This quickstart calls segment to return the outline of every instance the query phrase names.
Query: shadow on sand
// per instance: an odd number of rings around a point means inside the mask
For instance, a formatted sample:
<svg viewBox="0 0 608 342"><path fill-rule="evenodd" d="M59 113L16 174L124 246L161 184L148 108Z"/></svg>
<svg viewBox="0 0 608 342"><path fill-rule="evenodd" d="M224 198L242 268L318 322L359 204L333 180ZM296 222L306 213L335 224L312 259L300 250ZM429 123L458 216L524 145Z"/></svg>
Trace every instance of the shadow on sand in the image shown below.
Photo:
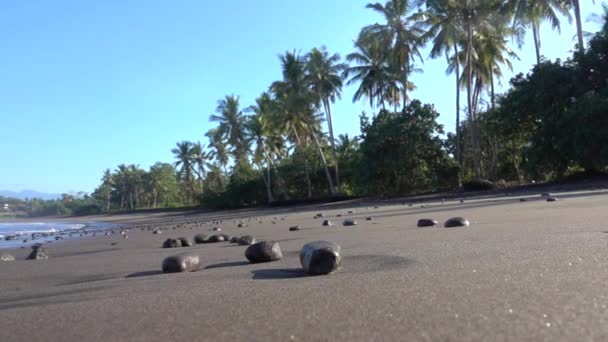
<svg viewBox="0 0 608 342"><path fill-rule="evenodd" d="M159 270L155 270L153 271L146 271L133 273L126 276L125 278L143 277L157 275L163 274L163 272Z"/></svg>
<svg viewBox="0 0 608 342"><path fill-rule="evenodd" d="M259 280L269 280L286 279L297 278L308 277L309 275L305 273L303 269L299 268L293 268L289 269L263 269L250 271L253 275L252 279Z"/></svg>

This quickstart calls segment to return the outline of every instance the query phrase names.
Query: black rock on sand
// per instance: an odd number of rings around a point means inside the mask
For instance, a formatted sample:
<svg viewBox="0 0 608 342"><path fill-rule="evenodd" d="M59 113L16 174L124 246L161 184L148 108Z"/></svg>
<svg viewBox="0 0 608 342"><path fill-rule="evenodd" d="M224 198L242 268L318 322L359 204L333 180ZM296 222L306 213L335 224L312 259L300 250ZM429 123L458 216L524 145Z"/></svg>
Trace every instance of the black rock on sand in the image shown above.
<svg viewBox="0 0 608 342"><path fill-rule="evenodd" d="M179 255L171 256L164 259L162 266L162 272L167 273L190 272L198 270L200 267L200 259L198 255L190 254L181 254Z"/></svg>
<svg viewBox="0 0 608 342"><path fill-rule="evenodd" d="M340 267L342 259L341 251L341 247L335 243L327 241L316 241L304 245L300 252L300 261L304 271L312 275L321 275L328 274L335 271Z"/></svg>
<svg viewBox="0 0 608 342"><path fill-rule="evenodd" d="M245 256L250 262L254 263L269 262L281 260L283 256L282 252L278 243L273 241L260 241L248 247L245 252Z"/></svg>

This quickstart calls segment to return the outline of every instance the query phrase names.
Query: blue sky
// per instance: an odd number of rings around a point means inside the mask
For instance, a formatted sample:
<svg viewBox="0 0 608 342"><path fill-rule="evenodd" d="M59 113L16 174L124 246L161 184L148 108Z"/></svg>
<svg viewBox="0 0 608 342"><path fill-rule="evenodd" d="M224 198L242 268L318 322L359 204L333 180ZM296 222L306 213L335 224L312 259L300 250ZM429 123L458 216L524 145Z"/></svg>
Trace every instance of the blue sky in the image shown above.
<svg viewBox="0 0 608 342"><path fill-rule="evenodd" d="M156 161L172 162L170 150L178 140L206 141L203 134L214 125L207 120L214 111L217 100L228 94L240 94L243 106L247 106L274 81L281 78L278 54L295 49L304 53L313 47L324 45L344 56L352 51L352 43L361 27L382 20L375 13L364 8L368 0L311 0L305 1L259 0L212 1L189 0L170 1L160 0L5 0L0 5L0 135L2 142L0 157L0 189L10 190L33 189L46 192L92 191L98 183L103 170L124 163L134 163L146 168ZM441 114L440 121L451 131L454 126L454 79L445 75L445 60L424 61L424 73L413 77L418 89L412 97L434 104ZM343 99L333 106L336 133L359 134L359 113L367 109L364 103L351 103L354 87L344 89ZM561 37L544 25L542 53L550 58L567 57L574 44L575 28L564 20ZM530 36L525 47L517 51L522 60L514 63L515 72L527 72L535 60ZM583 1L585 16L602 8ZM587 23L585 29L596 32L597 25ZM512 74L506 72L505 86Z"/></svg>

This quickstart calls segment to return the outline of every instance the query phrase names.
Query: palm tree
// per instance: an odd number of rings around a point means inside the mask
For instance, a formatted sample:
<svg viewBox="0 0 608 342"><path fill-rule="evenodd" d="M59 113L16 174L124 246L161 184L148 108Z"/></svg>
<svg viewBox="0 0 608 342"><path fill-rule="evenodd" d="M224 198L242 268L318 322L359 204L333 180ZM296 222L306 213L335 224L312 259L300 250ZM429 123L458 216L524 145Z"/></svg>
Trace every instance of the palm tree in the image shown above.
<svg viewBox="0 0 608 342"><path fill-rule="evenodd" d="M366 41L357 40L355 44L356 51L346 56L347 61L355 64L348 67L344 73L344 78L348 80L346 84L351 85L358 83L359 86L353 97L353 103L367 97L369 101L370 107L375 108L380 107L385 108L385 103L393 103L398 101L393 96L401 92L394 77L394 72L388 62L388 53L379 41L364 40Z"/></svg>
<svg viewBox="0 0 608 342"><path fill-rule="evenodd" d="M193 152L193 148L194 144L189 141L183 141L177 143L175 148L171 150L176 160L174 164L175 168L180 168L178 174L186 193L192 200L192 184L193 176L192 178L193 162L194 157Z"/></svg>
<svg viewBox="0 0 608 342"><path fill-rule="evenodd" d="M227 173L226 168L229 162L228 149L224 141L224 134L219 128L215 128L208 131L205 135L209 140L209 144L208 146L211 150L209 156L210 160L214 158L226 175Z"/></svg>
<svg viewBox="0 0 608 342"><path fill-rule="evenodd" d="M318 94L317 102L322 103L325 111L332 150L335 163L336 188L340 188L339 167L334 140L333 122L330 103L334 103L336 99L340 99L343 85L343 74L347 67L345 63L340 63L341 58L339 54L334 54L330 56L325 46L322 46L321 49L313 48L307 56L307 61L306 66L308 77L313 93Z"/></svg>
<svg viewBox="0 0 608 342"><path fill-rule="evenodd" d="M461 140L460 119L460 95L461 81L460 68L461 62L459 48L463 41L465 35L463 22L457 0L426 0L426 19L423 24L428 28L424 38L432 40L432 45L429 57L434 58L445 55L448 60L452 51L455 58L455 68L454 72L456 80L456 108L455 123L456 139L455 158L460 166L462 166ZM460 171L458 177L458 186L462 187L462 176ZM450 73L449 67L447 72Z"/></svg>
<svg viewBox="0 0 608 342"><path fill-rule="evenodd" d="M314 112L314 95L310 90L306 81L305 62L297 53L287 52L279 57L282 67L283 80L275 82L270 86L281 112L284 131L293 143L299 148L304 151L308 143L308 137L311 136L310 118ZM312 185L310 180L309 163L308 158L304 152L303 156L305 167L305 172L308 198L312 198ZM331 196L335 193L333 182L331 178L327 164L324 159L324 166ZM320 147L317 143L317 146L322 154Z"/></svg>
<svg viewBox="0 0 608 342"><path fill-rule="evenodd" d="M562 0L514 0L507 3L506 9L513 14L513 26L516 31L520 32L519 27L524 28L531 27L533 35L536 55L537 63L541 63L541 46L540 27L543 21L548 21L554 30L561 31L559 15L562 15L570 19L569 9L566 2Z"/></svg>
<svg viewBox="0 0 608 342"><path fill-rule="evenodd" d="M585 47L584 46L584 32L582 26L582 17L581 12L580 1L578 0L570 0L570 4L574 11L574 14L576 22L578 42L578 46L580 51L584 51ZM595 1L592 2L595 4Z"/></svg>
<svg viewBox="0 0 608 342"><path fill-rule="evenodd" d="M246 127L247 138L256 143L256 148L253 154L253 160L259 163L263 160L267 162L265 181L267 188L267 193L269 202L275 201L272 195L271 169L274 168L276 173L280 188L283 192L284 198L288 199L289 197L285 188L285 182L275 164L274 156L282 144L282 135L276 119L276 104L271 98L269 93L264 92L256 100L256 104L247 109L255 115L250 117Z"/></svg>
<svg viewBox="0 0 608 342"><path fill-rule="evenodd" d="M244 141L244 120L243 112L239 107L239 97L234 95L227 95L224 99L218 100L218 104L216 110L216 114L210 115L210 121L215 122L219 122L219 129L227 138L227 143L233 147L232 153L236 162L240 162L246 155L247 147Z"/></svg>
<svg viewBox="0 0 608 342"><path fill-rule="evenodd" d="M498 0L463 0L458 7L464 26L466 34L465 47L465 70L464 75L466 80L468 113L471 124L471 141L473 157L475 179L481 179L481 173L480 160L478 152L479 148L477 139L476 124L476 110L474 100L474 91L473 84L474 70L473 65L476 54L474 43L475 36L482 30L490 30L496 23L492 21L500 16L501 8L501 2Z"/></svg>
<svg viewBox="0 0 608 342"><path fill-rule="evenodd" d="M381 42L384 46L389 48L389 63L393 65L398 74L398 79L401 84L403 107L405 108L408 98L407 93L410 87L408 80L411 71L411 67L416 57L422 62L422 58L419 48L422 43L422 39L424 32L416 23L416 15L408 17L410 10L414 8L414 3L410 3L410 0L388 0L385 5L379 3L371 4L367 4L366 8L372 9L382 15L387 23L383 24L374 24L363 28L360 35L360 40L371 40Z"/></svg>
<svg viewBox="0 0 608 342"><path fill-rule="evenodd" d="M111 169L105 169L102 178L102 187L105 193L106 201L106 211L110 211L111 201L111 195L112 189L115 184L114 178L110 170Z"/></svg>
<svg viewBox="0 0 608 342"><path fill-rule="evenodd" d="M209 158L209 153L205 151L203 147L200 142L192 143L192 161L191 159L193 171L197 176L199 183L199 190L202 194L203 190L203 184L206 172L205 167L206 163Z"/></svg>

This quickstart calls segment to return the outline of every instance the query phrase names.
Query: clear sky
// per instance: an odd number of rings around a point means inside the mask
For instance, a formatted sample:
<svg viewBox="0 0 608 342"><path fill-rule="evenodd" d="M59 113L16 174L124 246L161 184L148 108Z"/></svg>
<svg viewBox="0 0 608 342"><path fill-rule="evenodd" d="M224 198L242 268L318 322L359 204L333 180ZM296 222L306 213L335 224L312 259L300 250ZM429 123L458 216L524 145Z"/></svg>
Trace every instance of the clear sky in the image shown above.
<svg viewBox="0 0 608 342"><path fill-rule="evenodd" d="M361 27L382 20L375 13L364 8L368 0L309 0L305 1L261 0L210 1L198 0L104 0L94 1L72 0L3 0L0 5L0 135L2 147L0 154L0 190L33 189L46 192L91 191L98 185L103 170L124 163L134 163L146 168L156 161L172 162L170 150L178 140L207 141L203 134L215 125L207 120L215 109L217 100L228 94L240 94L243 106L247 106L274 81L281 78L278 54L295 49L304 53L313 47L324 45L344 56L353 50L352 43ZM423 63L424 73L413 77L418 89L412 96L434 104L441 114L440 121L451 131L454 126L454 78L445 76L445 61L440 59ZM364 103L351 103L354 87L345 88L342 100L333 106L336 133L359 134L359 113L367 109ZM550 58L567 57L574 44L575 28L564 20L561 37L544 25L542 53ZM530 36L525 48L518 52L522 60L513 64L516 72L527 72L535 59ZM601 6L585 0L582 4L585 17L592 12L600 12ZM587 31L597 31L597 25L586 24ZM505 86L512 74L506 72Z"/></svg>

